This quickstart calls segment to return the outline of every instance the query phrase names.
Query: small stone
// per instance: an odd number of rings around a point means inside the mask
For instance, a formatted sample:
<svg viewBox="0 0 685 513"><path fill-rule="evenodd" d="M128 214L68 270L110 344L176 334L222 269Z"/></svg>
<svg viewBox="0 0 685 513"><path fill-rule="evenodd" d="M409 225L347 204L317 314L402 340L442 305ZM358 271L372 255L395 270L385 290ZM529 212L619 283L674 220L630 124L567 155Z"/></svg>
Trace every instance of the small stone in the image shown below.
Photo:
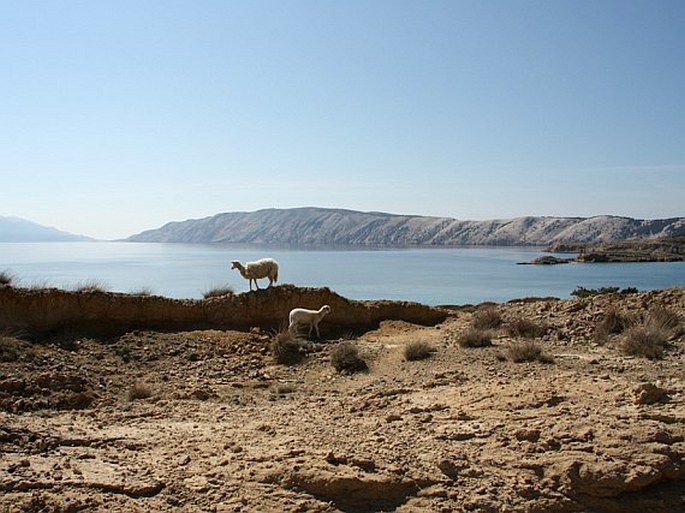
<svg viewBox="0 0 685 513"><path fill-rule="evenodd" d="M635 388L635 404L640 405L652 404L664 401L668 399L667 392L666 390L651 383L644 383Z"/></svg>

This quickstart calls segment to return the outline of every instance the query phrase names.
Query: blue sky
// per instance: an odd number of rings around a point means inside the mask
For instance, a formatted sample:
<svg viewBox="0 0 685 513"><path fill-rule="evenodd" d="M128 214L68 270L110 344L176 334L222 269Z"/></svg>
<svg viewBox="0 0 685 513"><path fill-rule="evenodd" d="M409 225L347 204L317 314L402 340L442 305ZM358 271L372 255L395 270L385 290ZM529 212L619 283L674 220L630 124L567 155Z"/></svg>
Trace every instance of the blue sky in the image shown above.
<svg viewBox="0 0 685 513"><path fill-rule="evenodd" d="M221 212L312 206L484 219L537 215L586 216L609 214L651 219L685 215L685 5L682 0L415 1L387 0L136 1L0 0L0 168L2 188L0 215L20 217L97 238L120 238L174 220L204 217Z"/></svg>

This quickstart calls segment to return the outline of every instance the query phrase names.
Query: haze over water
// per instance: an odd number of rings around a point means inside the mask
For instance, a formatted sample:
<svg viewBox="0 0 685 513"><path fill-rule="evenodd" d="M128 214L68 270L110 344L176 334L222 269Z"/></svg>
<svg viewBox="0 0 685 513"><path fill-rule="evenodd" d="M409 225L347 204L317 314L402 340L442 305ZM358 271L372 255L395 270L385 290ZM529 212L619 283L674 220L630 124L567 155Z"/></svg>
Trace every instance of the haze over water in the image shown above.
<svg viewBox="0 0 685 513"><path fill-rule="evenodd" d="M516 298L553 296L566 299L577 286L592 288L609 286L634 287L640 290L685 286L685 262L662 263L569 264L552 266L516 265L546 254L538 248L508 247L490 247L383 249L350 249L332 248L298 249L241 245L101 242L72 243L0 243L0 271L6 270L16 276L17 286L48 286L73 289L84 283L97 282L112 292L132 292L148 289L154 294L175 298L201 298L206 290L228 284L238 293L248 291L248 282L230 267L230 261L236 259L244 262L266 256L275 257L280 263L279 284L291 283L298 286L327 287L348 299L383 299L415 301L431 305L479 303L485 301L500 302ZM261 286L265 287L269 280L261 280Z"/></svg>

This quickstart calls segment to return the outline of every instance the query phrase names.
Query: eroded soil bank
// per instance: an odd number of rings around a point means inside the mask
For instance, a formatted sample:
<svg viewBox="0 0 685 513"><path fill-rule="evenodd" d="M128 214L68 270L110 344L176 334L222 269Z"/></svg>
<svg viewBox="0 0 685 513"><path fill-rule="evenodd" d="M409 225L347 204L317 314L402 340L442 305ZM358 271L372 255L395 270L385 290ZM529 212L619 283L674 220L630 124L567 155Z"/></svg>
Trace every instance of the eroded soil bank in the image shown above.
<svg viewBox="0 0 685 513"><path fill-rule="evenodd" d="M502 324L489 329L492 345L464 348L460 343L486 306L453 309L442 322L427 326L400 320L385 320L352 340L370 366L368 372L341 375L331 365L331 352L343 342L329 324L319 339L304 345L305 359L297 365L276 364L269 350L272 334L264 329L137 330L106 337L45 337L38 341L2 335L0 350L0 511L55 512L75 511L102 512L348 512L377 511L420 512L636 512L669 513L685 510L685 346L682 323L685 313L685 289L568 300L526 300L494 305ZM661 358L651 359L624 353L625 331L607 328L607 318L629 319L636 324L657 307L677 315L679 326L671 330ZM543 328L530 338L549 358L514 364L509 350L531 335L512 329L524 320ZM407 361L404 348L421 341L435 349L426 360Z"/></svg>
<svg viewBox="0 0 685 513"><path fill-rule="evenodd" d="M377 328L382 320L400 320L425 325L435 325L447 318L447 313L443 310L412 302L348 300L326 288L305 288L283 285L246 293L203 300L181 300L155 296L123 294L100 291L70 291L58 289L26 289L0 286L0 330L20 332L32 336L42 336L52 333L85 333L96 336L118 334L141 329L167 331L206 329L223 329L248 330L254 326L267 330L279 329L287 323L289 310L296 307L318 309L325 304L331 305L333 312L321 326L329 335L344 331L364 331Z"/></svg>

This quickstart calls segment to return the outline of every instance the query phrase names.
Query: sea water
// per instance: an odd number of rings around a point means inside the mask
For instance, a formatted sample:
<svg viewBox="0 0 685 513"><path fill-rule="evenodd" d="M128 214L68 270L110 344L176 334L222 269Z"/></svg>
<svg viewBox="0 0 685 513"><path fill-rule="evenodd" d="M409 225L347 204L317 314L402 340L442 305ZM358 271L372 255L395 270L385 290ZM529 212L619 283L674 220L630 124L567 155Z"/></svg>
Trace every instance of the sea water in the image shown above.
<svg viewBox="0 0 685 513"><path fill-rule="evenodd" d="M135 243L118 242L0 243L0 272L7 271L15 277L15 286L74 288L95 282L107 290L118 292L136 292L145 290L157 295L175 298L202 298L204 292L219 286L230 286L236 293L248 291L248 281L231 268L230 260L248 261L268 256L280 262L279 284L289 283L299 286L326 287L349 299L383 299L415 301L431 305L480 303L486 301L501 302L517 298L551 296L567 299L576 287L594 288L611 286L636 288L640 290L685 286L685 262L669 263L575 263L559 265L516 265L546 254L541 248L518 247L396 248L355 249L322 247L309 249L225 244ZM261 280L260 284L263 288L269 280Z"/></svg>

